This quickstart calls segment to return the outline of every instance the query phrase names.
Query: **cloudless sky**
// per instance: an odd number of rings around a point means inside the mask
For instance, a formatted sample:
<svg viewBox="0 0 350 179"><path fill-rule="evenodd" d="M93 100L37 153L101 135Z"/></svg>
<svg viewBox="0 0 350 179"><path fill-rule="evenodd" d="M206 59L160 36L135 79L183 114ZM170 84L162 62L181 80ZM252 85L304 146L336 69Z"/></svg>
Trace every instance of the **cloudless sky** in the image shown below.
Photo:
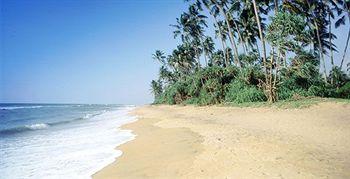
<svg viewBox="0 0 350 179"><path fill-rule="evenodd" d="M1 6L0 83L0 102L70 103L110 103L139 104L150 103L153 99L150 89L150 81L156 78L159 65L152 58L152 54L157 48L168 52L176 46L176 41L172 37L172 29L168 24L174 24L177 18L186 8L186 4L181 0L56 0L1 0ZM347 31L343 30L336 30L339 39L337 43L340 53L344 48ZM336 63L340 64L340 54L335 54Z"/></svg>
<svg viewBox="0 0 350 179"><path fill-rule="evenodd" d="M159 65L152 59L152 53L157 49L170 49L177 45L172 37L172 28L168 25L174 23L176 18L186 6L183 1L173 0L106 0L102 1L96 0L1 0L1 35L0 102L39 102L62 103L116 103L139 104L150 103L153 99L150 89L150 81L156 77Z"/></svg>

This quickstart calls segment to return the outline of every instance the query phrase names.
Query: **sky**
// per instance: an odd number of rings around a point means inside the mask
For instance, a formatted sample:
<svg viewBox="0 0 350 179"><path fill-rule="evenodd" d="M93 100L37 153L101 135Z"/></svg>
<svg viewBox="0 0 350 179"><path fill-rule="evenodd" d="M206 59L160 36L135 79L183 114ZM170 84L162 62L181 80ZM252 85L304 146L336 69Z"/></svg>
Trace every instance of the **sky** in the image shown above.
<svg viewBox="0 0 350 179"><path fill-rule="evenodd" d="M1 0L1 14L0 18L1 26L0 61L0 102L49 103L95 103L140 104L152 103L153 99L150 89L150 81L157 78L159 64L152 58L152 54L157 49L163 50L168 53L177 45L177 41L173 39L172 28L168 25L176 23L176 19L188 6L181 0L46 0ZM336 42L341 53L343 51L347 33L345 28L334 30L339 39ZM339 65L341 56L335 53L335 61ZM331 66L328 59L327 67Z"/></svg>
<svg viewBox="0 0 350 179"><path fill-rule="evenodd" d="M177 45L172 37L172 28L168 25L175 23L175 19L186 6L183 1L173 0L107 0L103 1L95 0L62 0L58 1L50 0L1 0L1 21L0 102L70 103L107 103L130 104L143 104L152 102L153 98L150 89L150 81L156 78L159 64L152 59L152 53L157 49L171 49Z"/></svg>

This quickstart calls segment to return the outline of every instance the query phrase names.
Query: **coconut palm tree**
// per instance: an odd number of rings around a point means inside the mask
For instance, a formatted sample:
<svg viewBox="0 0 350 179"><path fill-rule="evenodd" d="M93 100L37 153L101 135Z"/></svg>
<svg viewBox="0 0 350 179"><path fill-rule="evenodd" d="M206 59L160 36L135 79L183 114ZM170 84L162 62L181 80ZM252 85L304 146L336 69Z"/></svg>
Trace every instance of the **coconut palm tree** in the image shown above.
<svg viewBox="0 0 350 179"><path fill-rule="evenodd" d="M166 57L164 53L165 52L163 52L160 50L156 50L154 54L152 55L153 57L153 59L157 60L159 62L163 65L167 64L166 63L165 58L166 60Z"/></svg>
<svg viewBox="0 0 350 179"><path fill-rule="evenodd" d="M340 14L341 14L340 18L336 21L335 26L337 28L341 25L345 25L346 23L346 19L348 19L348 24L350 24L350 1L346 0L340 0L342 1L338 2L341 6L341 8L337 9ZM346 43L345 46L341 60L340 68L341 70L344 63L344 60L347 52L348 44L349 46L350 34L350 26L349 26Z"/></svg>
<svg viewBox="0 0 350 179"><path fill-rule="evenodd" d="M314 45L314 51L318 53L321 65L322 65L324 81L327 83L327 73L324 56L324 53L326 53L326 49L332 48L332 45L328 43L329 34L327 28L327 24L328 24L327 20L328 10L328 6L327 1L319 0L309 0L303 1L296 0L292 1L283 1L283 7L290 12L301 15L305 16L308 23L309 28L314 31L314 38L312 42L316 41L318 45Z"/></svg>
<svg viewBox="0 0 350 179"><path fill-rule="evenodd" d="M203 44L203 50L205 54L205 56L206 56L210 59L212 56L212 54L215 49L214 45L215 45L212 38L207 36L208 37L205 37ZM208 63L206 60L206 65L208 65Z"/></svg>
<svg viewBox="0 0 350 179"><path fill-rule="evenodd" d="M151 90L155 97L156 98L158 98L161 94L163 90L161 82L158 80L159 81L152 80L151 83Z"/></svg>
<svg viewBox="0 0 350 179"><path fill-rule="evenodd" d="M256 20L254 11L251 7L251 6L246 5L242 7L239 14L239 18L240 22L239 24L241 31L243 42L246 44L247 48L250 47L250 49L254 49L257 45L257 41L256 37L259 37L259 33L258 26Z"/></svg>
<svg viewBox="0 0 350 179"><path fill-rule="evenodd" d="M211 3L214 3L210 0L202 0L202 2L206 8L209 12L209 13L214 20L214 24L215 32L216 37L218 37L221 43L222 47L222 51L225 51L227 47L226 40L227 38L226 33L223 28L223 22L218 19L219 13L220 13L218 8ZM226 53L224 53L224 58L225 56L226 61L228 61L228 58ZM198 0L197 2L199 2Z"/></svg>
<svg viewBox="0 0 350 179"><path fill-rule="evenodd" d="M260 15L258 10L258 6L256 2L256 0L252 0L254 11L255 16L258 28L260 40L261 40L263 49L263 63L265 67L266 65L266 51L265 40L263 35L263 31L260 20Z"/></svg>
<svg viewBox="0 0 350 179"><path fill-rule="evenodd" d="M194 49L196 54L197 64L197 69L199 69L201 65L200 64L200 55L202 51L200 48L203 42L204 31L204 27L208 27L205 20L207 17L199 13L199 9L195 5L191 5L188 10L188 12L185 12L181 14L180 18L177 18L177 24L175 25L170 25L174 27L175 27L174 36L174 38L180 36L183 43L187 43L188 44L190 43L194 45Z"/></svg>
<svg viewBox="0 0 350 179"><path fill-rule="evenodd" d="M227 62L224 59L224 52L221 50L219 50L213 53L211 58L210 59L210 63L208 64L213 65L222 66Z"/></svg>
<svg viewBox="0 0 350 179"><path fill-rule="evenodd" d="M238 0L231 0L231 1L230 5L225 4L229 10L228 11L228 15L230 19L230 23L233 24L234 29L238 36L239 43L242 45L242 49L243 49L245 55L247 55L247 47L243 40L242 31L240 28L239 24L240 24L239 14L240 14L243 2L242 2ZM235 18L236 17L238 18Z"/></svg>
<svg viewBox="0 0 350 179"><path fill-rule="evenodd" d="M238 54L238 48L236 42L235 43L234 33L231 26L229 13L227 8L228 6L229 1L227 0L210 0L210 4L213 10L215 9L215 11L219 11L220 13L224 18L226 24L228 28L229 41L230 41L232 48L234 51L235 63L238 65L236 66L241 66L240 59L239 61Z"/></svg>

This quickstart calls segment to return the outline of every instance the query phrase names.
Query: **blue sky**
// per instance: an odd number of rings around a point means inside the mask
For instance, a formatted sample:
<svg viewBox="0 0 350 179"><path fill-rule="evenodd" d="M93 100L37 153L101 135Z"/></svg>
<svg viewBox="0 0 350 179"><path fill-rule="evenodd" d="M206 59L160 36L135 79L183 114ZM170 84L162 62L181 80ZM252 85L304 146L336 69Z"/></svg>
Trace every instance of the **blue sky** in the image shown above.
<svg viewBox="0 0 350 179"><path fill-rule="evenodd" d="M152 96L150 92L150 82L158 72L158 64L153 60L151 55L155 49L170 49L176 45L172 35L172 30L169 24L174 23L175 19L185 6L182 1L168 0L129 1L125 0L111 1L85 0L38 1L16 0L2 0L1 25L1 59L0 102L29 102L80 103L125 103L140 104L152 102Z"/></svg>
<svg viewBox="0 0 350 179"><path fill-rule="evenodd" d="M0 102L75 103L115 103L142 104L152 102L153 98L150 92L150 81L156 77L159 65L153 60L151 55L157 48L168 52L176 46L176 41L172 37L172 29L168 24L174 24L181 12L186 9L186 4L181 0L62 0L58 1L50 0L1 0L1 4L0 89ZM336 30L339 39L336 44L342 53L346 38L346 29L342 30ZM336 63L339 64L340 55L335 54Z"/></svg>

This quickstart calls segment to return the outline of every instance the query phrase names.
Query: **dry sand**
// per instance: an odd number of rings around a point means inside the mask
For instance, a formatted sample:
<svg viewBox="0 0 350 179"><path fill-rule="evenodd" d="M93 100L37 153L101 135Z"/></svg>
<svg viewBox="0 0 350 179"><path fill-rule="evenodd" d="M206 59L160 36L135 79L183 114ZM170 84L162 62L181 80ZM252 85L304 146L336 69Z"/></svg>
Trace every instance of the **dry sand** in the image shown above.
<svg viewBox="0 0 350 179"><path fill-rule="evenodd" d="M139 121L124 126L125 129L132 129L137 136L136 139L117 148L123 151L123 155L116 161L95 174L92 178L260 178L288 178L292 179L301 178L350 178L350 105L329 102L302 109L250 108L220 107L168 106L147 106L136 109L133 113L139 116Z"/></svg>

